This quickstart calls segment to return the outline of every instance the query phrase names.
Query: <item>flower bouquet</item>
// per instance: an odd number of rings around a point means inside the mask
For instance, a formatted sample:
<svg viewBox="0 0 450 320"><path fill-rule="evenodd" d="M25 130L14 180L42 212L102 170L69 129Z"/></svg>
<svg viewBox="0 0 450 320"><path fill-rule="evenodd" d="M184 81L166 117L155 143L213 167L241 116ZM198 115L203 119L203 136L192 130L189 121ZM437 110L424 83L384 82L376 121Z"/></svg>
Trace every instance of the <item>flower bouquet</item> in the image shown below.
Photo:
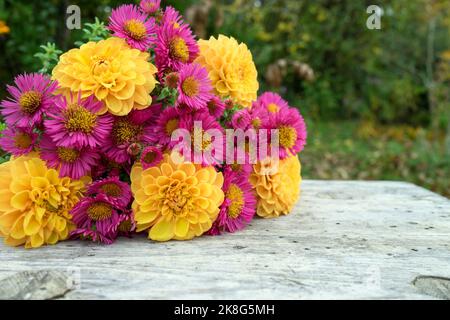
<svg viewBox="0 0 450 320"><path fill-rule="evenodd" d="M9 95L0 105L6 127L0 139L0 147L12 156L0 166L0 235L8 245L34 248L68 239L80 239L110 244L120 236L131 236L135 233L146 232L149 239L157 241L185 240L204 235L217 235L244 229L255 216L270 218L288 214L299 197L301 180L298 154L306 143L306 128L302 116L276 93L264 93L258 98L257 72L251 54L246 45L224 35L197 41L179 13L172 7L160 8L160 0L143 0L139 5L123 5L113 10L101 37L62 54L49 72L18 75L13 85L6 87Z"/></svg>

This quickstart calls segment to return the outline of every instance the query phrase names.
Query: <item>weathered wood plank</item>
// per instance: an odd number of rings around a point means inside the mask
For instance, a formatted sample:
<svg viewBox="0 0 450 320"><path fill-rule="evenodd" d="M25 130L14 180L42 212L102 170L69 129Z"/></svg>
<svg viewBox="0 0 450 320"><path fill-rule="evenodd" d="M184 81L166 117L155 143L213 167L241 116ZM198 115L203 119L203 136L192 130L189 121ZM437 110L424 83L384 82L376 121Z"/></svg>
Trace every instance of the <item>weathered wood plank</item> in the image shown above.
<svg viewBox="0 0 450 320"><path fill-rule="evenodd" d="M223 299L376 298L412 299L431 298L450 298L446 278L450 278L450 200L411 184L398 182L316 181L304 181L302 198L291 215L273 220L255 219L251 226L242 232L218 237L205 237L185 242L152 243L141 236L130 239L121 239L111 247L72 241L32 251L7 247L0 243L0 278L11 283L18 272L49 270L65 272L75 283L63 298L107 299L112 298L196 299Z"/></svg>

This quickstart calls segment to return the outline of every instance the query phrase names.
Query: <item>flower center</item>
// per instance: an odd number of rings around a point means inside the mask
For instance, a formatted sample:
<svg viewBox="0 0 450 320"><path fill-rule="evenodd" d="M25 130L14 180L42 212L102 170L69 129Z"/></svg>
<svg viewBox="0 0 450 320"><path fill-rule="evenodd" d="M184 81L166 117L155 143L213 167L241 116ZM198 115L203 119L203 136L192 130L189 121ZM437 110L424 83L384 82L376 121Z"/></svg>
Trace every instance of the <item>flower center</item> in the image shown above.
<svg viewBox="0 0 450 320"><path fill-rule="evenodd" d="M117 197L121 195L122 194L122 190L117 184L113 183L106 183L100 187L100 190L106 194L107 195L113 197Z"/></svg>
<svg viewBox="0 0 450 320"><path fill-rule="evenodd" d="M132 142L137 139L137 137L142 133L143 127L135 124L134 124L125 118L121 118L114 123L112 131L114 140L117 145L120 145Z"/></svg>
<svg viewBox="0 0 450 320"><path fill-rule="evenodd" d="M99 221L107 219L111 217L113 212L111 205L108 204L103 202L96 202L89 206L87 210L87 214L91 219L95 221Z"/></svg>
<svg viewBox="0 0 450 320"><path fill-rule="evenodd" d="M279 110L280 109L279 106L274 103L270 103L267 107L267 110L271 113L277 113Z"/></svg>
<svg viewBox="0 0 450 320"><path fill-rule="evenodd" d="M183 83L182 86L182 90L185 95L189 97L192 97L198 94L199 90L199 84L197 80L193 77L191 76L187 78L186 78Z"/></svg>
<svg viewBox="0 0 450 320"><path fill-rule="evenodd" d="M99 76L105 73L109 70L110 64L109 60L106 57L102 56L96 56L96 55L91 58L91 59L93 62L92 68L92 72L94 76Z"/></svg>
<svg viewBox="0 0 450 320"><path fill-rule="evenodd" d="M132 228L132 225L131 220L125 220L121 222L118 227L119 232L130 232Z"/></svg>
<svg viewBox="0 0 450 320"><path fill-rule="evenodd" d="M194 130L191 140L192 140L192 145L194 146L194 150L197 151L202 151L207 150L210 146L212 142L211 137L207 132L198 130Z"/></svg>
<svg viewBox="0 0 450 320"><path fill-rule="evenodd" d="M291 148L294 146L297 139L297 133L295 129L295 128L288 126L281 126L279 129L279 137L280 145L285 148Z"/></svg>
<svg viewBox="0 0 450 320"><path fill-rule="evenodd" d="M68 131L73 132L82 132L88 134L92 132L96 124L97 116L82 106L75 104L71 104L68 108L64 113L65 119L65 126Z"/></svg>
<svg viewBox="0 0 450 320"><path fill-rule="evenodd" d="M147 35L147 31L145 26L143 22L136 19L131 19L127 21L126 21L124 25L124 29L128 35L129 36L135 40L140 40L144 39Z"/></svg>
<svg viewBox="0 0 450 320"><path fill-rule="evenodd" d="M216 103L212 100L207 103L207 107L210 112L215 112L217 108L217 107Z"/></svg>
<svg viewBox="0 0 450 320"><path fill-rule="evenodd" d="M167 135L170 136L172 135L173 131L177 129L178 127L178 119L171 119L169 120L168 120L165 126L165 130Z"/></svg>
<svg viewBox="0 0 450 320"><path fill-rule="evenodd" d="M148 152L147 152L143 159L144 162L148 164L149 164L153 163L157 156L156 152L150 151Z"/></svg>
<svg viewBox="0 0 450 320"><path fill-rule="evenodd" d="M22 149L26 149L30 147L32 143L32 139L28 134L24 133L18 133L14 138L14 145L18 148Z"/></svg>
<svg viewBox="0 0 450 320"><path fill-rule="evenodd" d="M187 208L186 204L188 203L188 199L189 195L183 190L185 188L177 187L171 190L168 190L166 198L163 202L177 215L181 215L186 212L185 208Z"/></svg>
<svg viewBox="0 0 450 320"><path fill-rule="evenodd" d="M262 123L261 121L262 120L258 118L254 118L254 120L253 118L251 122L252 126L256 129L259 129L260 128Z"/></svg>
<svg viewBox="0 0 450 320"><path fill-rule="evenodd" d="M172 58L180 61L184 63L188 62L189 58L189 52L188 47L185 41L180 37L176 37L170 42L169 47L169 54Z"/></svg>
<svg viewBox="0 0 450 320"><path fill-rule="evenodd" d="M231 184L226 193L226 198L230 200L230 204L228 207L228 216L232 218L236 218L241 214L244 204L244 194L241 188L235 184Z"/></svg>
<svg viewBox="0 0 450 320"><path fill-rule="evenodd" d="M80 152L78 150L64 147L58 147L57 150L57 152L59 159L63 161L63 162L72 163L79 159Z"/></svg>
<svg viewBox="0 0 450 320"><path fill-rule="evenodd" d="M26 92L22 94L19 100L19 104L23 112L30 115L34 113L39 107L41 105L42 99L42 94L39 92L32 90Z"/></svg>

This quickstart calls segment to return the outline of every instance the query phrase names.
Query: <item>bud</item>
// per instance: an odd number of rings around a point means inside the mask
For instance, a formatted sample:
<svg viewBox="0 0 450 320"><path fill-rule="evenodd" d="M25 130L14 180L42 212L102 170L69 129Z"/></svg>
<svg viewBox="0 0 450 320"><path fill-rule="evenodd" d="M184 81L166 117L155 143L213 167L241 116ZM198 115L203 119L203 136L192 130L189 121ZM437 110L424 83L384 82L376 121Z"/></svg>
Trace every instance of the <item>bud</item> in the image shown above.
<svg viewBox="0 0 450 320"><path fill-rule="evenodd" d="M127 153L132 156L136 156L140 153L141 149L141 145L138 143L132 143L127 149Z"/></svg>
<svg viewBox="0 0 450 320"><path fill-rule="evenodd" d="M168 74L167 75L165 79L165 84L168 88L175 89L179 86L178 85L179 76L177 72L172 72Z"/></svg>

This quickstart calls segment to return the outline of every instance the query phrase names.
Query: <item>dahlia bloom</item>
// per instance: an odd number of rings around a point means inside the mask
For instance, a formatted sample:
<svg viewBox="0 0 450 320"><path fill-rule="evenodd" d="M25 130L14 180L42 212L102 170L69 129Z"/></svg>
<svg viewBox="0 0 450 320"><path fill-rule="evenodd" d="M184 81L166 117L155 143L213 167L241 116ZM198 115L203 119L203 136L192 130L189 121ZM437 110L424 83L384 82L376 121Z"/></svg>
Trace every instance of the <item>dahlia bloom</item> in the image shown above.
<svg viewBox="0 0 450 320"><path fill-rule="evenodd" d="M59 169L60 175L62 177L67 176L73 179L79 179L90 174L91 170L97 163L100 157L99 153L95 150L88 147L82 148L73 148L57 146L55 142L48 136L43 136L40 144L41 158L46 161L48 167Z"/></svg>
<svg viewBox="0 0 450 320"><path fill-rule="evenodd" d="M123 38L112 37L105 40L84 44L78 49L73 49L61 55L59 62L53 70L53 79L57 79L61 88L60 91L66 95L75 92L81 91L82 99L94 94L97 100L105 103L100 113L110 112L115 115L127 115L132 109L144 109L151 105L152 99L150 95L157 82L154 76L157 71L156 67L149 62L149 54L129 47Z"/></svg>
<svg viewBox="0 0 450 320"><path fill-rule="evenodd" d="M152 146L148 146L150 147L145 148L141 155L140 159L142 166L144 170L150 167L151 167L155 166L159 164L163 158L163 154L159 148Z"/></svg>
<svg viewBox="0 0 450 320"><path fill-rule="evenodd" d="M7 90L11 97L2 101L0 105L2 108L1 113L9 127L32 128L41 126L44 113L52 107L55 99L54 94L57 87L57 83L52 81L45 75L34 73L32 74L25 74L17 76L14 81L14 86L7 86Z"/></svg>
<svg viewBox="0 0 450 320"><path fill-rule="evenodd" d="M218 39L212 37L208 40L199 40L198 43L200 50L199 57L194 61L207 68L214 90L215 94L221 97L229 97L236 103L246 107L251 107L252 102L256 100L259 87L257 79L257 71L251 53L244 43L239 44L234 38L229 38L219 34Z"/></svg>
<svg viewBox="0 0 450 320"><path fill-rule="evenodd" d="M211 235L218 235L224 232L230 232L232 233L238 230L242 230L253 218L255 214L256 200L252 187L248 180L248 176L243 176L238 174L229 167L225 167L224 173L224 179L223 190L225 199L220 208L220 211L217 219L208 233Z"/></svg>
<svg viewBox="0 0 450 320"><path fill-rule="evenodd" d="M12 246L25 245L26 248L36 248L46 244L54 244L67 238L70 231L74 229L69 212L82 196L87 181L75 180L68 178L59 178L58 171L48 168L35 152L26 156L20 156L0 165L0 236L5 238L5 243Z"/></svg>
<svg viewBox="0 0 450 320"><path fill-rule="evenodd" d="M211 93L212 89L211 82L208 77L208 74L205 68L197 64L193 63L182 67L179 72L178 89L179 96L178 94L177 104L182 105L187 105L192 110L198 110L206 107L208 102L213 96Z"/></svg>
<svg viewBox="0 0 450 320"><path fill-rule="evenodd" d="M147 231L150 239L158 241L167 241L171 239L186 240L201 235L210 229L219 212L219 207L225 198L221 189L223 184L223 175L215 170L213 166L203 167L188 162L176 163L166 154L163 161L157 166L144 170L140 164L135 164L131 172L131 187L135 199L132 206L138 232Z"/></svg>
<svg viewBox="0 0 450 320"><path fill-rule="evenodd" d="M211 115L217 119L218 119L223 115L225 108L225 103L218 97L214 95L213 94L210 100L209 100L207 104L207 108L210 114Z"/></svg>
<svg viewBox="0 0 450 320"><path fill-rule="evenodd" d="M266 92L261 95L253 105L253 109L257 109L255 110L261 109L271 114L276 114L280 112L289 108L289 107L288 103L277 94L272 92Z"/></svg>
<svg viewBox="0 0 450 320"><path fill-rule="evenodd" d="M188 26L184 26L176 28L173 24L164 23L158 30L157 35L157 40L155 50L155 62L161 78L163 78L162 74L169 72L178 71L186 64L192 63L197 56L199 49L192 33Z"/></svg>
<svg viewBox="0 0 450 320"><path fill-rule="evenodd" d="M140 10L144 13L151 15L155 14L159 9L160 8L161 0L141 0L140 3Z"/></svg>
<svg viewBox="0 0 450 320"><path fill-rule="evenodd" d="M163 111L157 121L154 129L152 143L157 143L163 146L166 146L170 144L172 136L172 134L175 130L179 128L181 112L177 109L173 107L169 107Z"/></svg>
<svg viewBox="0 0 450 320"><path fill-rule="evenodd" d="M21 128L11 129L9 128L1 132L2 136L0 139L0 148L9 153L15 156L19 156L27 154L33 151L37 145L38 134L34 133L31 129L19 129Z"/></svg>
<svg viewBox="0 0 450 320"><path fill-rule="evenodd" d="M117 208L124 209L129 205L132 196L130 187L127 183L120 181L119 176L113 176L107 178L96 181L93 182L88 188L87 194L92 196L93 195L102 194L107 197L110 202L114 204Z"/></svg>
<svg viewBox="0 0 450 320"><path fill-rule="evenodd" d="M282 160L291 154L295 154L303 150L306 143L307 134L306 125L303 118L297 109L291 108L286 109L282 109L277 113L270 117L269 124L269 128L278 130L279 146L279 155Z"/></svg>
<svg viewBox="0 0 450 320"><path fill-rule="evenodd" d="M260 162L253 166L253 172L249 179L257 195L257 215L264 218L271 218L289 214L300 195L301 171L301 165L296 154L283 160L277 161L269 158L264 161Z"/></svg>
<svg viewBox="0 0 450 320"><path fill-rule="evenodd" d="M98 194L94 197L86 197L76 204L71 211L73 217L72 219L76 226L76 229L69 234L73 238L80 237L89 239L95 242L102 242L110 245L118 236L118 228L121 222L119 209L112 203L108 197L103 194Z"/></svg>
<svg viewBox="0 0 450 320"><path fill-rule="evenodd" d="M93 148L102 144L109 134L111 130L113 122L113 117L109 114L100 115L96 114L103 108L103 103L96 101L92 95L85 99L81 99L80 93L76 99L71 93L69 97L60 96L56 101L54 111L49 114L50 119L45 120L45 131L59 147L74 147L78 148L89 147Z"/></svg>
<svg viewBox="0 0 450 320"><path fill-rule="evenodd" d="M109 19L110 22L108 27L114 36L125 39L130 47L143 51L148 51L153 46L156 32L155 18L148 18L146 14L140 11L138 7L134 5L122 5L113 10ZM150 1L145 1L148 5ZM141 7L142 9L142 2Z"/></svg>

